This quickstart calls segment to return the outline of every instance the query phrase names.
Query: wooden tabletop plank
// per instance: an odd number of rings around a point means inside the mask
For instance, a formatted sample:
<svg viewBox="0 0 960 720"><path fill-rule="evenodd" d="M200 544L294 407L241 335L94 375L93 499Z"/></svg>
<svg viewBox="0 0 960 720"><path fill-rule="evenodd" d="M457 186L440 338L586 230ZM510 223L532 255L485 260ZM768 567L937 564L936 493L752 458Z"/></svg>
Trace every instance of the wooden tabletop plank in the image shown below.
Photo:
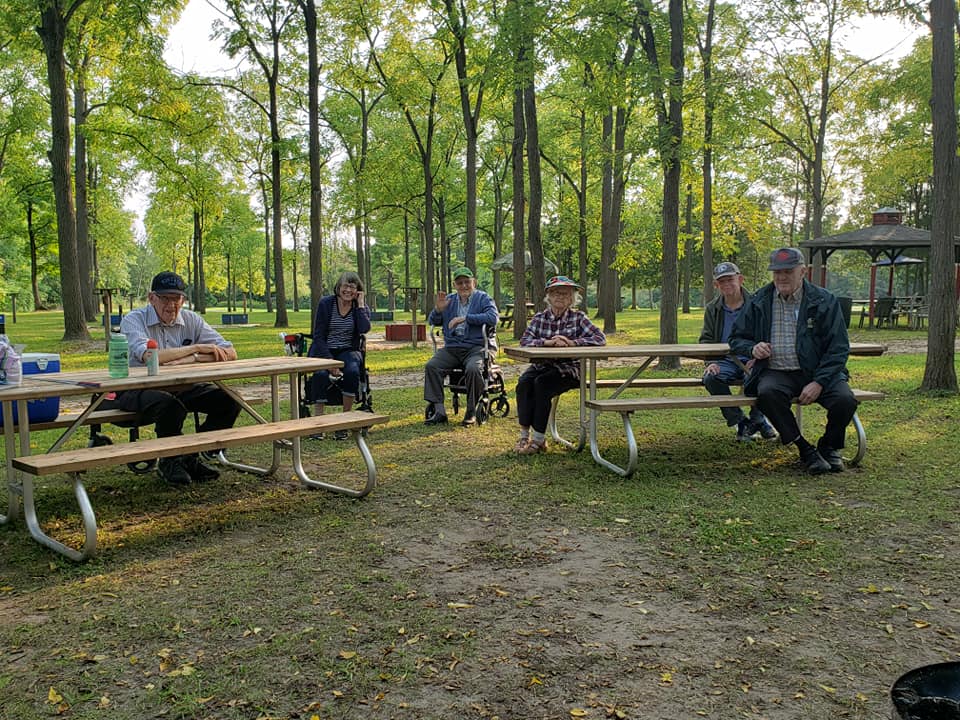
<svg viewBox="0 0 960 720"><path fill-rule="evenodd" d="M617 345L562 347L534 347L506 346L502 349L508 357L524 360L549 359L604 359L660 357L682 357L700 359L725 356L731 353L727 343L684 344L671 344ZM850 343L850 354L860 356L878 356L884 354L886 346L876 343Z"/></svg>
<svg viewBox="0 0 960 720"><path fill-rule="evenodd" d="M161 366L158 376L147 376L145 367L129 369L129 376L125 378L110 378L106 370L53 373L23 376L23 384L15 387L0 386L0 401L83 395L102 392L111 392L190 385L198 383L250 378L286 375L292 372L312 372L319 370L342 367L342 362L330 359L294 356L275 356L214 363L194 363L185 365Z"/></svg>

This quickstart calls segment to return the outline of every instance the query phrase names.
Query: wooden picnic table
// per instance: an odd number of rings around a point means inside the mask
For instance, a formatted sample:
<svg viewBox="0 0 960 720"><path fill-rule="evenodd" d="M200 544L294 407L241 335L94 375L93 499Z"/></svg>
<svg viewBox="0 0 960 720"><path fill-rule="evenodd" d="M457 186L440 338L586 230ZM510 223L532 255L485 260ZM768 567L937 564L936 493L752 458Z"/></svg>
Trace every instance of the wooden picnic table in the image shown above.
<svg viewBox="0 0 960 720"><path fill-rule="evenodd" d="M690 386L690 378L657 379L653 382L637 379L658 357L688 358L704 360L731 355L727 343L705 344L684 344L615 345L563 347L505 347L504 352L509 357L530 362L540 359L574 359L580 362L579 415L579 438L575 442L562 438L556 426L557 397L549 421L549 430L554 440L567 448L579 451L585 447L588 437L592 457L598 464L627 477L635 470L637 462L636 445L627 413L624 413L624 427L628 445L629 460L625 469L601 456L597 438L599 410L589 408L598 398L598 388L616 386L609 398L615 399L628 389L639 387L659 387ZM634 369L627 379L606 382L598 379L598 364L600 360L633 360ZM873 343L850 343L850 355L879 356L886 350L884 345ZM857 417L858 436L862 446L858 452L858 460L865 448L865 438Z"/></svg>
<svg viewBox="0 0 960 720"><path fill-rule="evenodd" d="M118 450L155 447L158 453L183 454L283 438L282 442L273 442L273 459L270 468L259 468L228 461L222 451L218 457L225 466L262 475L270 475L279 468L282 449L291 449L293 470L304 485L359 497L369 493L375 485L376 467L360 432L353 433L367 469L367 484L362 490L357 490L310 478L302 466L300 436L321 429L307 427L306 420L325 423L343 418L351 428L386 421L385 417L359 412L351 423L346 413L300 419L300 374L340 367L343 363L331 359L294 356L279 356L212 363L202 363L161 367L158 376L148 376L145 368L130 368L128 378L110 378L106 370L25 375L21 386L0 387L8 496L7 515L0 515L0 525L16 520L19 514L21 498L27 528L35 540L73 559L87 558L96 546L96 524L92 506L77 471L77 457L64 457L70 452L83 457L99 450L104 457L82 461L87 468L121 464L130 458L111 459L112 447ZM60 452L62 446L97 410L110 393L153 388L177 388L206 382L217 385L234 398L257 425L146 441L140 443ZM63 471L74 476L74 492L81 510L86 536L84 552L77 552L44 533L37 518L34 481L30 472L16 467L17 462L29 463L31 452L31 432L27 402L56 397L89 397L88 405L45 452L53 460L55 456L63 456ZM263 417L226 381L268 377L271 389L271 418ZM290 421L281 416L280 379L288 376ZM59 468L34 468L34 474L46 474ZM18 424L13 421L13 404L17 404ZM160 447L163 441L173 442L170 448Z"/></svg>

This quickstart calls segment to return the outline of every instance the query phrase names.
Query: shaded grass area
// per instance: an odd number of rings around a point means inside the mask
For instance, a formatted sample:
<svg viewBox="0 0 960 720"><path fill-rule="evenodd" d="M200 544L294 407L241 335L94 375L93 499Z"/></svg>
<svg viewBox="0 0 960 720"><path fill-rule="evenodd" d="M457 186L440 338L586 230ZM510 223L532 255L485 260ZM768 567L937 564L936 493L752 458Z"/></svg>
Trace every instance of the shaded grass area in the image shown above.
<svg viewBox="0 0 960 720"><path fill-rule="evenodd" d="M344 718L581 717L683 718L696 717L885 717L889 682L911 666L956 657L957 452L951 426L960 411L960 400L917 395L922 357L904 355L851 361L856 387L887 392L889 399L860 408L871 446L862 468L814 479L794 469L795 453L770 443L737 444L716 410L660 411L635 420L643 461L637 475L627 481L597 467L588 455L558 451L523 459L512 456L515 417L492 421L478 429L422 427L420 389L377 392L376 409L392 418L369 437L382 485L362 502L302 489L286 470L267 480L228 472L215 482L180 490L119 468L86 479L101 526L102 554L87 565L74 565L27 539L22 523L0 527L0 704L6 717ZM78 518L64 477L40 482L45 530L79 541ZM306 460L311 475L344 478L362 469L355 452L344 443L312 442ZM624 451L618 419L602 419L604 453ZM571 392L561 402L561 428L572 435L577 405ZM822 427L822 413L810 408L803 419L812 434ZM238 458L268 462L269 449L253 448Z"/></svg>

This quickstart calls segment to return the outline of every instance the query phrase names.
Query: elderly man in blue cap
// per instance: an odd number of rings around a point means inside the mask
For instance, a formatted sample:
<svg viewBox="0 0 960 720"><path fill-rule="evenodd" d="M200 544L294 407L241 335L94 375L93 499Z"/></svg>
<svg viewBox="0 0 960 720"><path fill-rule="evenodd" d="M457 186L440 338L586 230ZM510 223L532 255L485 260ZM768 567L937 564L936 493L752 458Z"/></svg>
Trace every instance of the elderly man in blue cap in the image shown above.
<svg viewBox="0 0 960 720"><path fill-rule="evenodd" d="M699 343L728 343L735 322L751 296L743 286L744 279L738 266L734 262L727 261L717 264L713 272L714 286L718 291L718 295L706 305L702 330L699 339ZM738 362L732 358L718 357L707 360L702 382L711 395L731 395L731 384L742 384L745 375L744 365L750 359L742 356ZM766 420L760 409L754 406L747 417L740 407L722 407L721 412L728 426L737 428L737 441L750 442L758 433L765 439L777 438L777 433Z"/></svg>
<svg viewBox="0 0 960 720"><path fill-rule="evenodd" d="M773 251L768 268L773 272L773 282L760 289L749 301L735 324L730 340L731 349L738 355L753 358L754 365L745 382L745 393L757 396L757 405L778 431L784 445L793 443L797 447L802 465L812 474L843 471L844 467L840 451L845 446L845 432L856 411L858 403L849 386L846 364L849 353L849 340L841 308L835 296L805 280L806 266L802 252L798 248L786 247ZM801 406L817 402L827 410L826 429L815 447L801 433L791 405L795 397Z"/></svg>

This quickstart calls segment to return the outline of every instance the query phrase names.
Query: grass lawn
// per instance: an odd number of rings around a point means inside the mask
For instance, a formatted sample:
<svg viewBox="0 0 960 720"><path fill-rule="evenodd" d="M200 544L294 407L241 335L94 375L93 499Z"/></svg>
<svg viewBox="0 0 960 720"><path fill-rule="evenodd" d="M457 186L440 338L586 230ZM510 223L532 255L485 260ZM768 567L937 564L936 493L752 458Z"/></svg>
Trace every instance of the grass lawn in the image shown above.
<svg viewBox="0 0 960 720"><path fill-rule="evenodd" d="M425 348L371 351L375 409L392 417L368 436L382 485L361 502L302 488L286 473L265 480L225 471L219 480L181 490L119 468L85 478L101 526L101 555L80 566L29 540L22 522L0 526L0 716L6 718L319 718L655 718L890 718L889 685L903 672L921 664L958 659L958 503L956 423L960 398L918 395L925 356L911 352L850 360L854 386L889 394L860 408L870 446L861 468L814 478L797 471L794 453L769 442L738 445L716 410L662 411L634 420L642 463L628 481L598 467L588 456L558 450L527 458L514 457L515 413L477 428L424 428L420 388L377 389L377 377L419 369L429 353ZM103 349L62 345L56 315L20 314L7 333L33 351L61 352L65 369L106 366ZM80 533L67 479L55 477L40 482L40 519L47 532L78 542ZM362 470L355 449L332 440L312 443L305 459L311 475L348 479ZM252 313L256 328L224 328L243 356L282 352L268 315ZM618 317L617 343L658 341L657 315L645 310ZM852 331L852 340L921 342L920 332ZM624 451L618 419L603 418L604 453ZM701 317L698 311L680 321L680 341L696 341ZM569 392L561 402L562 427L572 433L577 399ZM809 409L803 419L814 440L824 420L818 409ZM266 459L266 448L252 448L237 459Z"/></svg>

